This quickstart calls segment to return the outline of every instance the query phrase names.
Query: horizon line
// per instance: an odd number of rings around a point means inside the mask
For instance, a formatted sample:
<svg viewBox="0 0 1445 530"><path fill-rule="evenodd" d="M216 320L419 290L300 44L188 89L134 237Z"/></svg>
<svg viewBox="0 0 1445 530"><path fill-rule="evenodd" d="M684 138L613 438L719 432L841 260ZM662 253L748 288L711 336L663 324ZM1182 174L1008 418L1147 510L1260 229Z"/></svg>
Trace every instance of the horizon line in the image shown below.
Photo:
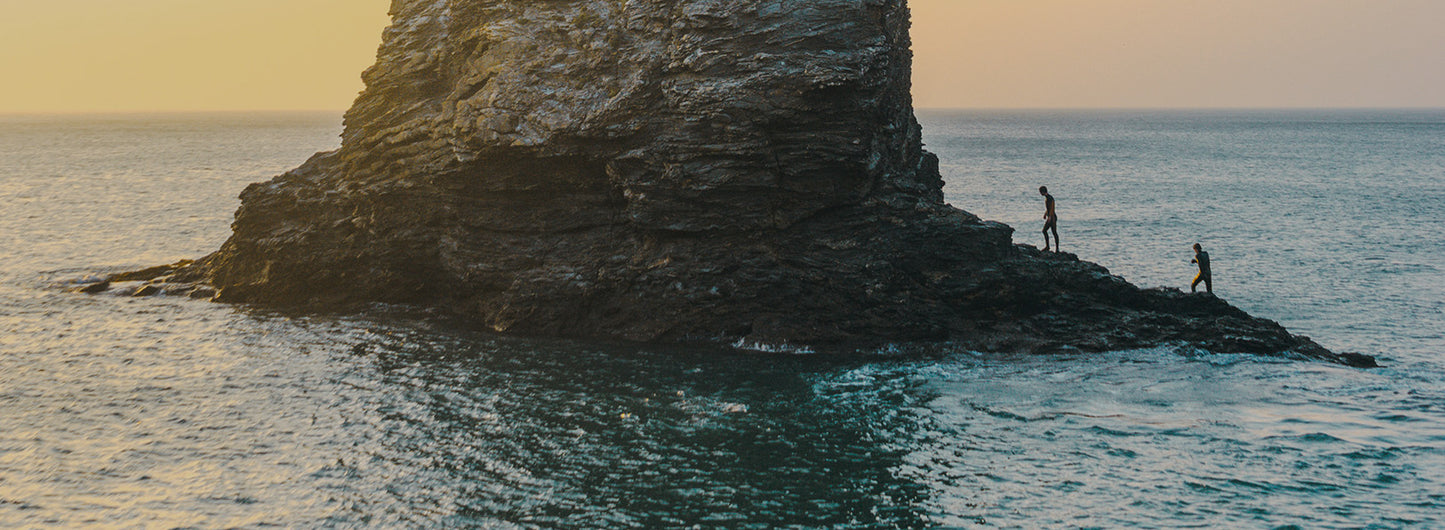
<svg viewBox="0 0 1445 530"><path fill-rule="evenodd" d="M1445 111L1445 105L1439 106L1134 106L1100 107L1066 106L962 106L955 107L925 106L914 107L914 111L1015 111L1024 112L1047 111L1259 111L1388 110ZM307 108L290 109L280 108L263 109L168 109L134 110L0 110L0 116L90 116L231 114L329 113L344 114L350 108L333 108L329 109Z"/></svg>

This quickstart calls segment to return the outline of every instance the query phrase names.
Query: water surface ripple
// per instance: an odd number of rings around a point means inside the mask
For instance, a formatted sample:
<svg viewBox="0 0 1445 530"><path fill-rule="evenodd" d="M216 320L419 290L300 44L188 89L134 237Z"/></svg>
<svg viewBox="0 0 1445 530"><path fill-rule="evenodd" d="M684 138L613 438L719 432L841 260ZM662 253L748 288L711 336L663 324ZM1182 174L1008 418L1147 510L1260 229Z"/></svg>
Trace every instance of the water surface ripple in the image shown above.
<svg viewBox="0 0 1445 530"><path fill-rule="evenodd" d="M1256 357L1156 349L1083 356L951 355L929 360L841 359L496 337L412 309L380 307L364 315L301 315L182 299L69 295L55 288L88 275L202 255L224 238L237 191L335 144L337 116L328 114L0 117L0 481L0 526L289 527L726 527L1430 528L1445 525L1445 370L1442 366L1441 242L1415 239L1445 218L1445 113L936 113L923 115L930 145L944 160L950 202L1021 227L1016 240L1032 243L1040 182L1059 196L1065 247L1148 286L1188 280L1188 244L1200 239L1214 251L1220 293L1256 313L1283 321L1331 347L1380 354L1390 366L1371 371Z"/></svg>

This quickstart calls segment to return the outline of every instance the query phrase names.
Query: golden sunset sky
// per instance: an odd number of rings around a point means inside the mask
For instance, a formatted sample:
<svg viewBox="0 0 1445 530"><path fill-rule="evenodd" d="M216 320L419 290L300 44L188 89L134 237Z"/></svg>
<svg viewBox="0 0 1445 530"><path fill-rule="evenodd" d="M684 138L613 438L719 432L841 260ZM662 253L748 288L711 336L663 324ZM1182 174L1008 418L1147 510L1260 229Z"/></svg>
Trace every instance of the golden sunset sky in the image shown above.
<svg viewBox="0 0 1445 530"><path fill-rule="evenodd" d="M1445 0L912 0L915 22L915 96L919 107L986 108L1194 107L1445 107ZM359 73L372 63L390 0L0 0L0 112L45 112L345 109L361 88Z"/></svg>

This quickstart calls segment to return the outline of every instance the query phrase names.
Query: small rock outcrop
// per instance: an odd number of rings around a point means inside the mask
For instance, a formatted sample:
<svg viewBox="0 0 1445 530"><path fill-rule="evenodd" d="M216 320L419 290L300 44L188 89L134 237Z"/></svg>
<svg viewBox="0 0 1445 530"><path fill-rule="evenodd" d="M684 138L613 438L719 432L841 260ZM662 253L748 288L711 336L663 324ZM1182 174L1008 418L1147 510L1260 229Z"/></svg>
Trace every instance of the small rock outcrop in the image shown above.
<svg viewBox="0 0 1445 530"><path fill-rule="evenodd" d="M363 74L367 88L347 114L341 149L317 155L295 171L245 189L230 239L215 254L150 275L151 282L204 285L221 301L335 309L382 301L439 307L501 332L643 341L722 341L854 350L898 343L944 343L981 350L1096 351L1179 343L1219 352L1286 353L1361 365L1210 296L1136 288L1096 265L1011 244L1012 230L944 204L937 158L924 151L910 96L909 12L905 0L396 0L377 63Z"/></svg>

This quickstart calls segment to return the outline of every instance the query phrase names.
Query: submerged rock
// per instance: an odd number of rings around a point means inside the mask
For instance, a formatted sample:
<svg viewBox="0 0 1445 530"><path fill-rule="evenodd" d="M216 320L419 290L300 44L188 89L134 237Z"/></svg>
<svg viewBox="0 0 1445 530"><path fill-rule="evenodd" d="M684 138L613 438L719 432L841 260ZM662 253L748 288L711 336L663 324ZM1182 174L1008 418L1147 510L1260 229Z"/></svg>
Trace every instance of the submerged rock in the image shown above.
<svg viewBox="0 0 1445 530"><path fill-rule="evenodd" d="M108 291L112 286L111 281L98 281L100 282L86 283L69 289L69 292L75 293L96 294Z"/></svg>
<svg viewBox="0 0 1445 530"><path fill-rule="evenodd" d="M136 271L128 272L112 275L108 280L112 282L129 282L133 281L150 282L159 280L193 264L191 260L185 260L174 264L157 266Z"/></svg>
<svg viewBox="0 0 1445 530"><path fill-rule="evenodd" d="M135 297L144 297L153 296L162 293L162 287L155 284L146 284L138 287L131 295Z"/></svg>
<svg viewBox="0 0 1445 530"><path fill-rule="evenodd" d="M217 300L335 309L375 302L424 304L449 310L500 332L649 341L714 341L854 350L900 343L938 343L979 350L1094 351L1186 343L1217 352L1287 353L1345 362L1345 358L1215 298L1136 288L1094 264L1011 244L1012 229L944 205L937 158L924 151L910 96L909 13L904 0L810 0L723 2L715 0L396 0L376 65L365 72L366 89L347 115L341 149L317 155L295 171L245 189L230 239L210 257L146 273L215 287Z"/></svg>

